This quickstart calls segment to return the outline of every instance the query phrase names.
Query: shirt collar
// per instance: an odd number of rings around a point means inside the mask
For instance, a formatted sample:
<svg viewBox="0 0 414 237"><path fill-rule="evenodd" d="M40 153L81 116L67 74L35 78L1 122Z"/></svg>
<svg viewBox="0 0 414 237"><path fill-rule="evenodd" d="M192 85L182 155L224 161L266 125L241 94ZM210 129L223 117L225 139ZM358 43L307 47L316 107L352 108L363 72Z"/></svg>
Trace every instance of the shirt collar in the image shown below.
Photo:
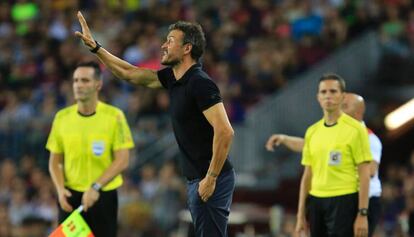
<svg viewBox="0 0 414 237"><path fill-rule="evenodd" d="M196 63L190 67L179 80L176 80L174 84L185 84L194 73L195 71L201 68L201 64L200 63Z"/></svg>
<svg viewBox="0 0 414 237"><path fill-rule="evenodd" d="M98 99L97 104L95 110L93 113L85 115L85 114L80 113L78 109L78 105L76 103L76 110L78 115L82 117L86 117L85 118L94 116L97 112L98 110L101 106L101 103Z"/></svg>

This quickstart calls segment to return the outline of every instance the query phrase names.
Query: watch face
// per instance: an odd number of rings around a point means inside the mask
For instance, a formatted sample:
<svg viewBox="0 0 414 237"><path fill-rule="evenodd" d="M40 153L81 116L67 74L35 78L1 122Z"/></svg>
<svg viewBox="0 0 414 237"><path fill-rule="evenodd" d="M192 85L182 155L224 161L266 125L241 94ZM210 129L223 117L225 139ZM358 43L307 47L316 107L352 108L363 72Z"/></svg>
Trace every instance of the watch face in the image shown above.
<svg viewBox="0 0 414 237"><path fill-rule="evenodd" d="M368 209L360 209L359 212L359 214L363 216L367 216L368 214Z"/></svg>
<svg viewBox="0 0 414 237"><path fill-rule="evenodd" d="M95 183L93 183L92 186L93 189L99 192L101 188L101 186L99 184Z"/></svg>

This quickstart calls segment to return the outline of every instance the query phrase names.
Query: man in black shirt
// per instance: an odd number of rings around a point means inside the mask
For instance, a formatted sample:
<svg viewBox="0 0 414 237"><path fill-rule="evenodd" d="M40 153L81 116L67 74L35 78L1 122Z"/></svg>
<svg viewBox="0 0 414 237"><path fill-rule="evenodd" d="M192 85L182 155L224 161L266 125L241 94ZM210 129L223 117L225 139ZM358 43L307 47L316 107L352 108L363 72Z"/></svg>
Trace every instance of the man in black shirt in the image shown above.
<svg viewBox="0 0 414 237"><path fill-rule="evenodd" d="M136 85L141 85L152 88L164 87L169 90L173 128L182 156L180 163L184 175L188 181L188 203L197 237L227 236L227 224L235 181L235 173L227 157L234 133L224 108L218 87L202 69L198 62L203 53L205 45L205 37L200 25L181 21L170 25L166 41L161 47L163 53L161 63L167 67L158 71L136 67L124 61L113 55L100 46L93 38L86 22L81 13L78 11L78 18L83 30L75 33L84 43L117 77Z"/></svg>

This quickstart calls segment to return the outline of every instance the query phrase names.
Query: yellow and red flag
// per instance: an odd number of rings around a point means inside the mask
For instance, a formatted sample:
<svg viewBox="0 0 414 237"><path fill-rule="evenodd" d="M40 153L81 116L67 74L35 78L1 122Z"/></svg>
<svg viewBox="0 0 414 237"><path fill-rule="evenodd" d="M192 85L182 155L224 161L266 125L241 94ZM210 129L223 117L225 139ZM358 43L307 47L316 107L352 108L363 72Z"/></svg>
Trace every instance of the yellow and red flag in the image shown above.
<svg viewBox="0 0 414 237"><path fill-rule="evenodd" d="M70 216L65 219L49 236L50 237L95 237L90 229L90 228L86 222L80 214L84 207L80 206L77 210L73 211Z"/></svg>

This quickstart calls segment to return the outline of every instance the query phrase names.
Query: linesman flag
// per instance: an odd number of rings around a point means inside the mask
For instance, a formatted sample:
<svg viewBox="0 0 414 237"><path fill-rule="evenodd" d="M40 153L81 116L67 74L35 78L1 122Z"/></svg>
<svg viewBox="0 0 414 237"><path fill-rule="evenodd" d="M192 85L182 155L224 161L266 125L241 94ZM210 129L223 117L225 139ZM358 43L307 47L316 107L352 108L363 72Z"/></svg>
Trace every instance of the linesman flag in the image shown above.
<svg viewBox="0 0 414 237"><path fill-rule="evenodd" d="M83 218L80 213L82 212L83 208L82 204L81 206L70 214L70 216L65 219L49 236L50 237L94 237L94 236L88 225Z"/></svg>

